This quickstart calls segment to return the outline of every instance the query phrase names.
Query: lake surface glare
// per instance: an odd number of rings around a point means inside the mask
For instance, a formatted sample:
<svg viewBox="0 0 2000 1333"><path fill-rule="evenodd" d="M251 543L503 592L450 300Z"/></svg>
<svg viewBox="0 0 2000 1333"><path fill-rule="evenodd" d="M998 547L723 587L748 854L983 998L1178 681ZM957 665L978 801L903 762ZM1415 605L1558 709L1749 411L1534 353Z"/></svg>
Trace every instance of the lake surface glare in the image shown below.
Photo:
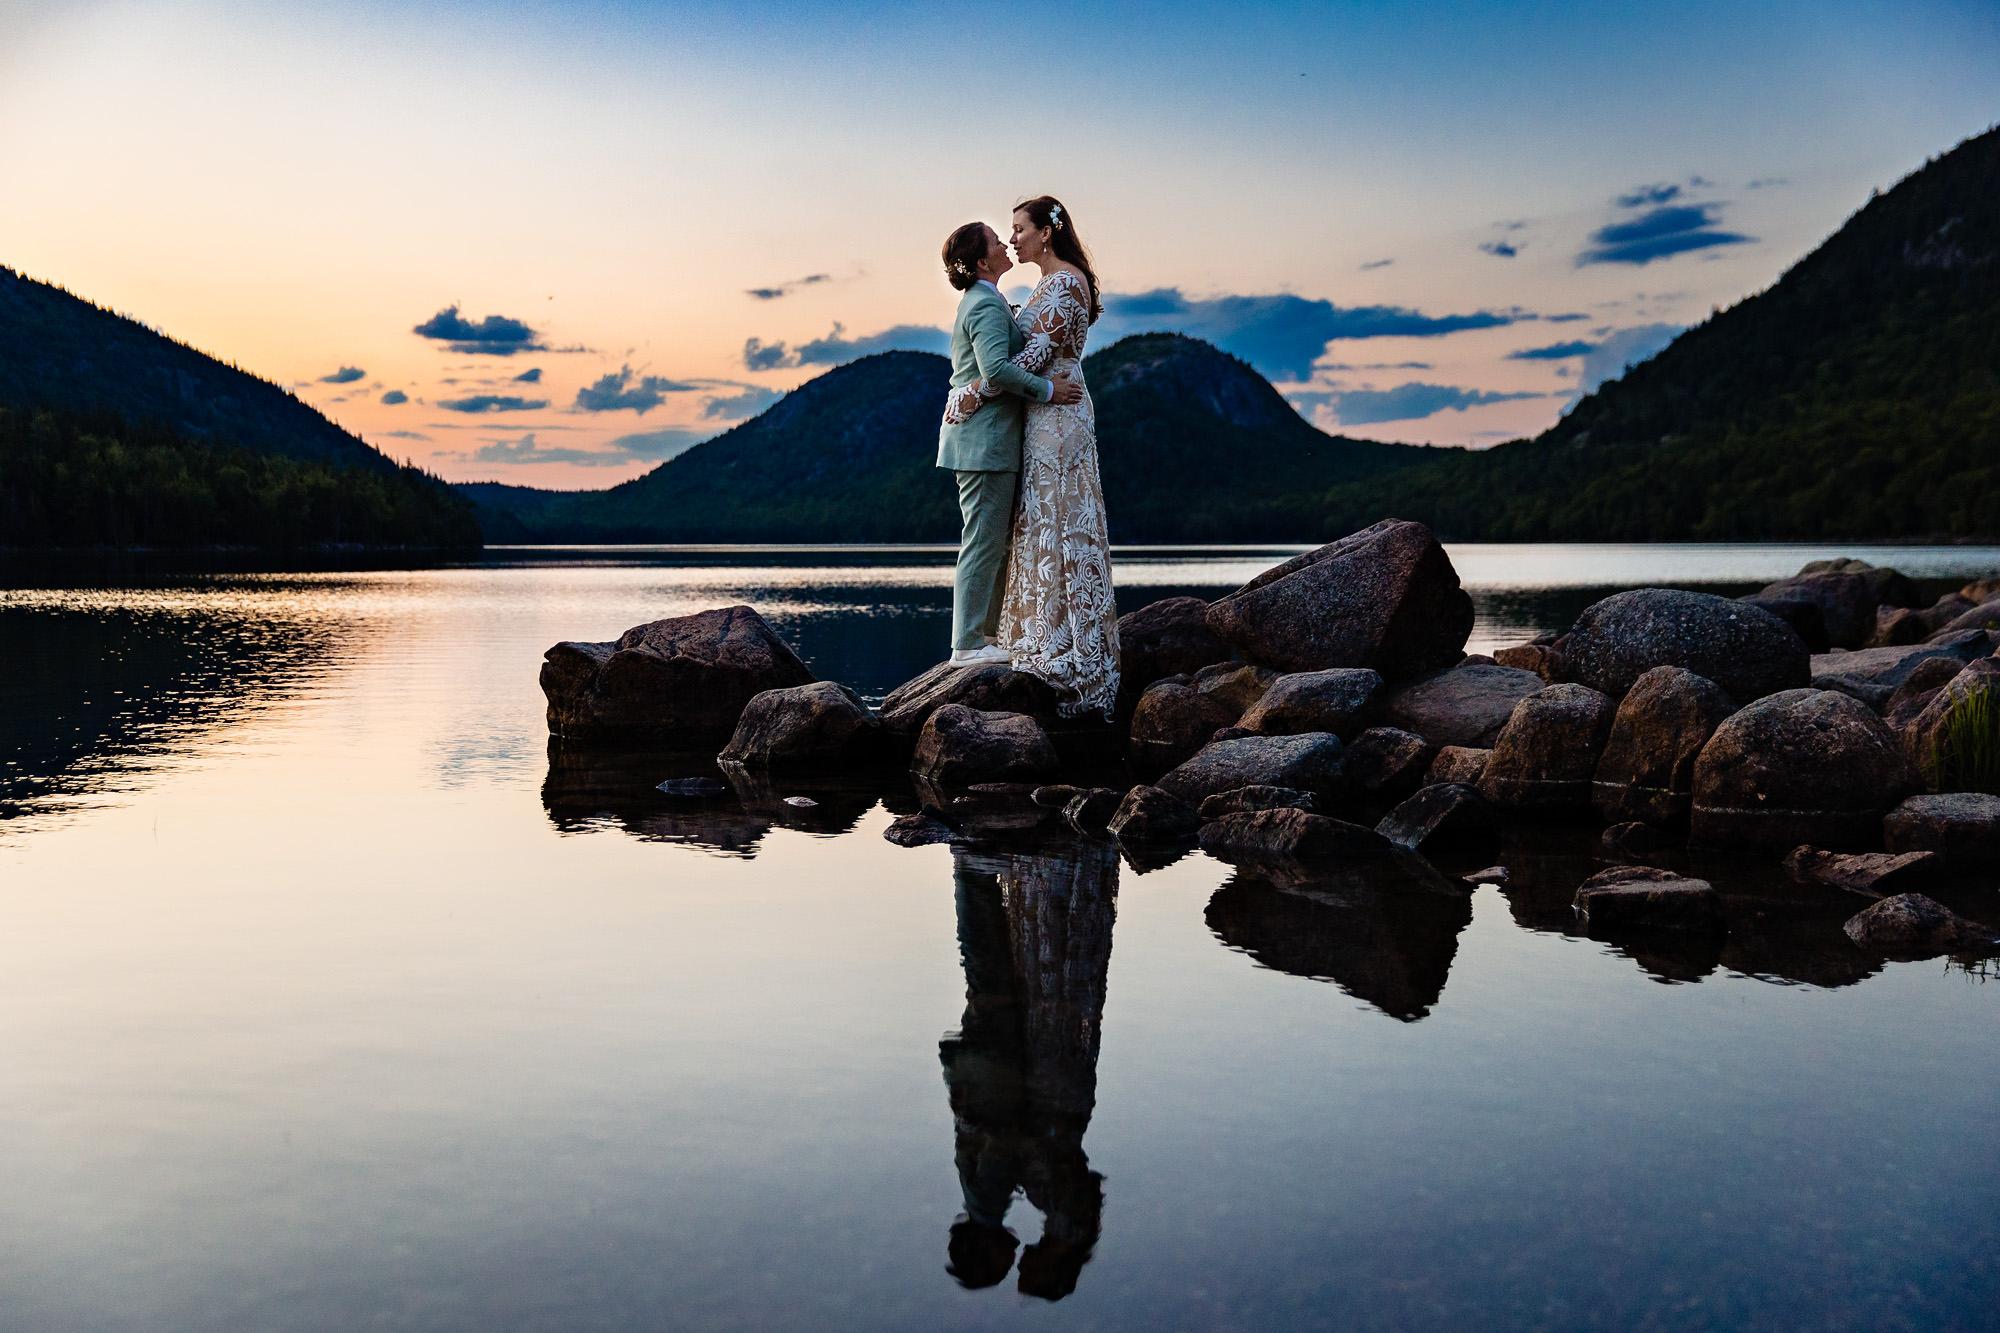
<svg viewBox="0 0 2000 1333"><path fill-rule="evenodd" d="M965 847L894 848L880 832L917 801L906 782L784 781L707 802L673 801L651 784L698 771L700 757L584 755L549 745L535 673L546 646L722 604L752 603L817 671L876 698L943 655L951 553L935 549L519 548L432 569L222 573L152 567L57 575L12 568L0 594L0 1328L44 1330L387 1329L1994 1329L2000 1314L2000 976L1978 962L1881 963L1848 945L1838 926L1863 900L1797 888L1765 862L1694 862L1730 896L1727 943L1599 942L1575 932L1568 895L1595 868L1591 827L1520 830L1498 854L1511 879L1459 895L1383 866L1279 886L1196 853L1137 866L1105 844L1044 830ZM1821 555L1858 555L1944 586L2000 572L2000 549L1742 547L1451 547L1479 609L1472 652L1559 628L1607 592L1650 583L1742 593ZM1216 597L1298 548L1118 551L1121 610L1181 592ZM2000 925L2000 890L1991 874L1938 890L1957 910Z"/></svg>

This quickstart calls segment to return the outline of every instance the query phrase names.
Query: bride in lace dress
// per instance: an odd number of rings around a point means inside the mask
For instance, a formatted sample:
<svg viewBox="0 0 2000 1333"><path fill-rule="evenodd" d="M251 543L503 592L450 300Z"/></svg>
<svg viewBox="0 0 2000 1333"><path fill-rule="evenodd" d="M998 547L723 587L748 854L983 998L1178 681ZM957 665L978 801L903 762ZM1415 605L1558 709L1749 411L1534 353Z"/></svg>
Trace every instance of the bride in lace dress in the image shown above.
<svg viewBox="0 0 2000 1333"><path fill-rule="evenodd" d="M1086 388L1080 401L1069 405L1027 404L1019 500L1012 529L999 643L1010 650L1012 668L1041 678L1059 691L1063 716L1112 715L1119 684L1119 651L1104 504L1097 457L1094 406ZM1016 207L1011 241L1018 260L1036 265L1044 275L1016 316L1027 341L1013 363L1040 377L1065 374L1082 386L1081 362L1089 327L1102 312L1096 280L1067 210L1054 197L1040 196ZM947 420L967 417L997 391L979 380L959 390L947 406Z"/></svg>

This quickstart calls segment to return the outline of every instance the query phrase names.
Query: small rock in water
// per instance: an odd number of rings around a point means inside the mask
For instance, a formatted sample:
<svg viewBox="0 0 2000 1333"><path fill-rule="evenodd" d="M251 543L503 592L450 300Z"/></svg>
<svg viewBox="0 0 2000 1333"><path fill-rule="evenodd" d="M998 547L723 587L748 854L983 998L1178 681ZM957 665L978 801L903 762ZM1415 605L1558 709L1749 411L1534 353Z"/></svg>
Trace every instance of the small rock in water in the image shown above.
<svg viewBox="0 0 2000 1333"><path fill-rule="evenodd" d="M1996 941L1993 933L1975 923L1963 919L1935 901L1920 894L1906 893L1883 899L1847 921L1842 929L1859 946L1906 960L1929 957L1957 949L1990 946Z"/></svg>
<svg viewBox="0 0 2000 1333"><path fill-rule="evenodd" d="M1642 866L1625 866L1602 871L1586 880L1578 889L1572 904L1581 923L1593 934L1630 928L1674 930L1700 934L1722 934L1727 930L1719 895L1709 882L1680 876L1665 870Z"/></svg>
<svg viewBox="0 0 2000 1333"><path fill-rule="evenodd" d="M1102 832L1119 808L1125 794L1114 789L1096 788L1082 792L1071 800L1064 809L1065 818L1073 827L1086 832Z"/></svg>
<svg viewBox="0 0 2000 1333"><path fill-rule="evenodd" d="M1911 884L1933 876L1941 861L1933 851L1844 855L1801 845L1786 856L1783 864L1789 876L1797 882L1823 885L1880 899L1907 889Z"/></svg>
<svg viewBox="0 0 2000 1333"><path fill-rule="evenodd" d="M969 793L991 796L1029 796L1041 789L1037 784L1021 782L983 782L970 784L966 789Z"/></svg>
<svg viewBox="0 0 2000 1333"><path fill-rule="evenodd" d="M1088 789L1065 784L1050 784L1033 788L1030 798L1035 805L1047 808L1061 809L1067 806L1077 796L1085 793Z"/></svg>
<svg viewBox="0 0 2000 1333"><path fill-rule="evenodd" d="M802 809L817 808L819 803L811 798L800 796L784 797L784 805Z"/></svg>
<svg viewBox="0 0 2000 1333"><path fill-rule="evenodd" d="M1460 878L1465 882L1477 885L1491 884L1498 886L1505 885L1509 879L1509 871L1505 866L1495 865L1465 875Z"/></svg>
<svg viewBox="0 0 2000 1333"><path fill-rule="evenodd" d="M723 794L731 790L725 783L703 777L666 780L658 785L656 789L668 795L705 797Z"/></svg>
<svg viewBox="0 0 2000 1333"><path fill-rule="evenodd" d="M1604 830L1600 838L1600 851L1609 856L1642 859L1673 850L1678 842L1662 830L1640 821L1629 821L1612 825Z"/></svg>
<svg viewBox="0 0 2000 1333"><path fill-rule="evenodd" d="M943 823L920 813L901 816L891 822L884 832L885 839L899 846L911 847L957 841L960 837Z"/></svg>

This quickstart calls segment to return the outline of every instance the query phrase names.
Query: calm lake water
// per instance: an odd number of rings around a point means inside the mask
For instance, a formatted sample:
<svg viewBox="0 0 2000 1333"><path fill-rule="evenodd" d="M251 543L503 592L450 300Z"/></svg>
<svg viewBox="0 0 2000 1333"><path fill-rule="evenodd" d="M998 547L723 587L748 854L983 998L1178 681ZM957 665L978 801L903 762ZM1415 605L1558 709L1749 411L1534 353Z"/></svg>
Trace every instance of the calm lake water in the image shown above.
<svg viewBox="0 0 2000 1333"><path fill-rule="evenodd" d="M2000 1323L2000 989L1982 964L1876 962L1838 931L1861 901L1792 887L1766 863L1695 862L1730 895L1726 944L1607 944L1574 934L1568 895L1593 868L1591 828L1523 831L1501 851L1511 881L1461 895L1386 865L1281 887L1196 854L1136 867L1102 844L1045 832L964 848L893 848L880 830L916 800L906 782L790 783L691 806L651 790L701 758L552 752L535 675L544 647L714 605L751 602L821 674L877 697L942 655L949 616L946 550L496 549L479 562L420 569L213 573L161 565L0 569L0 1328L47 1330L1216 1328L1990 1329ZM1661 583L1741 592L1824 554L1858 554L1944 586L2000 571L2000 549L1751 547L1461 547L1451 553L1479 605L1474 651L1521 640L1618 588ZM1216 596L1292 550L1121 551L1120 607L1185 592ZM1975 875L1938 891L1966 914L2000 923L2000 888Z"/></svg>

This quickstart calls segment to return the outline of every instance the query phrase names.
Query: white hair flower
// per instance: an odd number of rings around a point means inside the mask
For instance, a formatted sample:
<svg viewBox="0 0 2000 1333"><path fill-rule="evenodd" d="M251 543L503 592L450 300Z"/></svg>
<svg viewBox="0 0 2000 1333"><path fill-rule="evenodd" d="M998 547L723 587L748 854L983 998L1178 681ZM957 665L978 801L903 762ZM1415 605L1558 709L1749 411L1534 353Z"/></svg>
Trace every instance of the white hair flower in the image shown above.
<svg viewBox="0 0 2000 1333"><path fill-rule="evenodd" d="M1050 212L1051 226L1058 228L1062 226L1064 217L1063 210L1060 204L1052 204Z"/></svg>

